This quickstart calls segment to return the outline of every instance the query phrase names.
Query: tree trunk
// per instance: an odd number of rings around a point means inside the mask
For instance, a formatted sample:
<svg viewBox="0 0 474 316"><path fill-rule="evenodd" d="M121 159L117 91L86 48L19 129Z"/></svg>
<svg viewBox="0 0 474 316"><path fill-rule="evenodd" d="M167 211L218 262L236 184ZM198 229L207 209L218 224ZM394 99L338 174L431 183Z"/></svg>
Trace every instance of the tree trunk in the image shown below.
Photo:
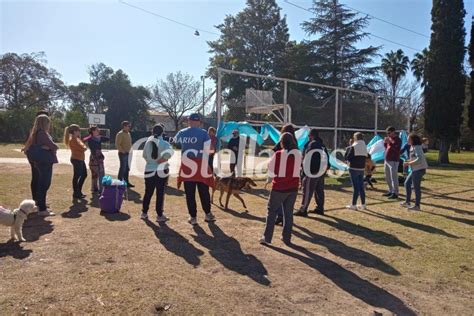
<svg viewBox="0 0 474 316"><path fill-rule="evenodd" d="M449 149L450 145L448 140L446 139L440 139L440 145L438 158L438 162L444 164L449 164Z"/></svg>

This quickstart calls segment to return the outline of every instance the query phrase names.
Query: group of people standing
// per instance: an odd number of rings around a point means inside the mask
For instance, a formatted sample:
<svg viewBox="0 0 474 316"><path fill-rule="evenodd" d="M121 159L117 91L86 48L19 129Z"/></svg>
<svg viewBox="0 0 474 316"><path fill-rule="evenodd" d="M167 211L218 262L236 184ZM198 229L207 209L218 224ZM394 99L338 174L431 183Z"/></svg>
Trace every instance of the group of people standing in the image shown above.
<svg viewBox="0 0 474 316"><path fill-rule="evenodd" d="M309 139L300 156L296 150L297 144L293 125L286 125L282 128L280 141L274 149L275 152L269 164L269 172L275 175L272 180L272 190L269 197L265 229L259 243L266 244L271 243L275 224L283 223L282 240L286 243L290 243L293 221L293 216L308 216L308 208L313 195L316 201L315 213L324 215L324 180L329 164L329 155L325 146L316 129L312 129L309 134ZM389 199L398 200L399 189L398 166L404 150L408 151L408 159L401 162L404 168L408 170L408 175L404 182L406 193L405 200L399 204L411 210L420 210L421 200L421 180L428 167L424 153L421 137L414 133L409 134L406 148L401 148L401 140L394 127L388 127L386 131L387 135L384 140L385 153L384 162L385 176L389 191L383 195ZM352 201L346 208L353 210L366 210L365 181L372 185L372 174L375 169L375 165L370 156L362 133L356 131L351 138L344 157L348 165L348 169L353 190ZM300 181L302 185L303 198L301 207L293 213ZM309 156L309 175L304 171L302 167ZM411 204L412 188L415 192L415 203ZM320 162L327 157L326 164ZM361 204L357 206L357 202L360 198ZM281 164L282 159L287 165Z"/></svg>
<svg viewBox="0 0 474 316"><path fill-rule="evenodd" d="M287 124L282 128L280 140L273 149L268 170L271 177L272 187L268 200L266 225L260 243L265 244L271 243L275 225L283 224L282 240L286 243L291 243L293 216L307 216L310 202L314 195L316 202L315 213L324 215L324 181L329 165L329 154L316 128L309 131L309 140L301 152L298 147L293 124ZM181 148L181 164L178 176L178 187L183 184L189 216L189 224L197 225L196 191L198 192L206 222L212 222L216 220L211 210L210 187L214 186L213 158L216 151L217 138L215 128L210 128L207 132L201 128L201 116L195 112L188 117L188 127L180 130L172 140L175 145ZM401 205L412 210L419 210L421 201L421 181L427 167L420 137L413 133L408 136L408 148L401 149L401 140L393 127L389 127L384 141L385 151L384 169L389 191L384 195L391 199L398 199L398 164L403 150L408 150L409 158L402 164L410 171L405 181L406 199ZM47 192L51 184L53 165L58 162L56 155L58 148L50 134L50 120L47 112L42 111L38 113L24 149L32 168L31 192L42 216L51 216L55 214L46 205ZM169 176L169 159L175 154L168 138L164 138L164 127L158 124L153 127L151 136L146 140L143 151L143 157L146 163L144 172L145 186L141 218L147 220L151 199L156 191L156 204L157 222L166 222L168 219L164 213L165 190ZM71 151L71 162L74 171L72 180L73 198L82 199L86 196L81 191L87 175L85 160L85 151L90 150L89 167L92 176L91 190L94 194L102 191L102 178L104 174L104 156L101 143L109 141L109 137L101 136L97 127L90 127L86 138L81 138L81 131L78 125L73 124L64 129L64 143ZM357 132L352 137L346 150L345 156L353 189L352 202L346 207L353 210L366 208L366 202L364 180L374 169L362 132ZM118 178L126 182L129 187L134 187L129 181L129 166L132 143L129 122L123 121L115 139L120 163ZM227 147L236 155L230 168L234 177L239 149L239 133L235 130ZM299 188L301 181L303 197L300 208L293 213ZM415 204L411 204L412 186L415 192ZM201 172L190 169L194 164ZM306 162L310 169L303 168ZM361 204L357 206L359 197Z"/></svg>

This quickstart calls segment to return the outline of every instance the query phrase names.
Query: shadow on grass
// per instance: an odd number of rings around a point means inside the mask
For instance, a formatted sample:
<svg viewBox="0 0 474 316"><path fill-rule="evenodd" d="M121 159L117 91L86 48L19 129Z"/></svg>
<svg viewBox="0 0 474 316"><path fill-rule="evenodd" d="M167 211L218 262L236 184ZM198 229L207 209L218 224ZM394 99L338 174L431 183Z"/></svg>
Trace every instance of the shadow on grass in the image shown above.
<svg viewBox="0 0 474 316"><path fill-rule="evenodd" d="M3 243L0 244L0 258L7 257L12 257L12 258L21 260L26 258L30 256L33 251L29 249L23 249L22 243L16 242L14 242L10 240L9 242Z"/></svg>
<svg viewBox="0 0 474 316"><path fill-rule="evenodd" d="M88 209L87 205L87 201L83 199L73 199L72 204L67 212L62 213L61 216L65 218L78 218L82 216L81 213L86 212Z"/></svg>
<svg viewBox="0 0 474 316"><path fill-rule="evenodd" d="M451 234L441 229L428 225L420 223L410 221L405 219L393 217L388 215L383 214L373 211L367 210L365 211L360 211L366 214L372 216L392 222L406 227L411 228L422 231L428 233L441 235L446 237L458 239L459 237Z"/></svg>
<svg viewBox="0 0 474 316"><path fill-rule="evenodd" d="M48 217L44 217L37 215L30 218L24 223L23 228L23 234L25 239L29 242L33 241L37 241L42 236L50 233L53 231L54 227L52 222L48 220L47 221Z"/></svg>
<svg viewBox="0 0 474 316"><path fill-rule="evenodd" d="M222 207L216 205L218 208L224 212L229 214L235 217L250 220L257 221L265 223L266 219L265 217L261 217L254 215L253 215L247 211L239 212L229 208L226 210Z"/></svg>
<svg viewBox="0 0 474 316"><path fill-rule="evenodd" d="M282 254L296 259L317 271L326 277L337 286L354 297L372 306L389 310L392 314L413 316L417 314L411 309L399 298L390 293L384 289L358 276L354 273L344 268L340 265L332 261L311 252L305 248L300 246L294 245L289 246L293 251L269 245L268 247Z"/></svg>
<svg viewBox="0 0 474 316"><path fill-rule="evenodd" d="M190 243L187 239L164 223L161 223L159 226L147 219L148 220L144 220L147 226L151 228L159 242L165 247L165 249L182 258L189 264L196 267L200 264L200 257L205 253L203 251L197 248Z"/></svg>
<svg viewBox="0 0 474 316"><path fill-rule="evenodd" d="M438 194L429 192L423 192L424 195L428 196L427 198L446 200L455 201L466 202L468 203L473 202L473 199L454 197L453 197L449 195L455 194L466 193L474 191L474 189L467 189L465 190L458 191L447 193L442 193ZM426 191L426 188L423 188L424 191ZM474 211L472 214L474 215Z"/></svg>
<svg viewBox="0 0 474 316"><path fill-rule="evenodd" d="M460 218L443 214L433 213L434 212L421 211L421 212L435 216L442 217L446 219L454 221L468 225L474 226L474 220L472 219Z"/></svg>
<svg viewBox="0 0 474 316"><path fill-rule="evenodd" d="M219 262L227 269L248 277L254 281L262 285L269 286L271 282L267 277L268 273L262 262L253 255L244 253L241 248L240 243L234 238L225 234L216 224L210 223L209 225L212 235L208 235L202 228L196 225L194 229L196 236L192 236L195 241L209 250L209 254Z"/></svg>
<svg viewBox="0 0 474 316"><path fill-rule="evenodd" d="M125 221L130 219L131 217L129 214L121 212L114 213L110 213L102 212L101 210L100 215L103 216L105 218L109 221Z"/></svg>
<svg viewBox="0 0 474 316"><path fill-rule="evenodd" d="M396 276L401 275L400 272L385 262L380 258L372 254L360 249L354 248L343 243L343 242L312 232L307 229L294 223L294 227L299 229L301 232L293 230L293 235L301 239L311 243L320 245L327 248L329 252L343 259L354 262L369 268L373 268L388 274Z"/></svg>
<svg viewBox="0 0 474 316"><path fill-rule="evenodd" d="M170 186L166 186L165 189L165 193L166 195L181 196L185 196L184 191L182 191L174 187Z"/></svg>
<svg viewBox="0 0 474 316"><path fill-rule="evenodd" d="M141 194L138 192L130 188L128 188L127 191L128 201L131 201L137 204L142 204Z"/></svg>
<svg viewBox="0 0 474 316"><path fill-rule="evenodd" d="M400 247L408 249L412 249L412 247L403 242L395 236L391 234L387 233L383 231L373 230L364 226L358 225L342 219L328 215L324 216L333 219L333 222L325 218L317 217L307 217L309 218L325 224L330 226L336 229L344 231L350 234L356 235L366 239L374 243L386 246L393 247Z"/></svg>

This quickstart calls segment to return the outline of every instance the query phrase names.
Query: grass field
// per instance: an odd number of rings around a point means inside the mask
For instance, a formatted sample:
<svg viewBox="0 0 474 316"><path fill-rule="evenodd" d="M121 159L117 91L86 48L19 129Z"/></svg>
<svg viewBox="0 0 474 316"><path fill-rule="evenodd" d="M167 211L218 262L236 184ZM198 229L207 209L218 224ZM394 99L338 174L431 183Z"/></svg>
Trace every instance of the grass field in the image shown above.
<svg viewBox="0 0 474 316"><path fill-rule="evenodd" d="M351 187L347 179L327 181L326 216L313 215L295 219L293 246L285 246L279 239L281 228L276 228L273 245L265 248L257 243L264 225L268 192L263 188L264 182L258 181L258 188L242 195L248 206L248 212L243 210L239 201L231 199L230 210L225 211L214 205L217 222L211 226L203 222L203 211L198 211L199 226L193 228L186 221L188 217L183 192L176 189L176 181L172 179L166 196L165 211L170 220L166 226L140 220L141 197L144 190L143 179L133 178L136 187L130 194L119 215L107 216L100 215L97 199L90 199L90 193L84 202L72 202L70 185L72 166L56 165L48 202L59 215L44 219L33 216L25 223L24 231L27 242L21 244L8 242L9 228L0 226L0 314L54 313L227 314L316 314L371 315L375 313L407 315L419 314L448 315L472 314L474 304L474 153L450 154L453 165L437 166L434 152L429 154L431 166L423 183L422 212L409 212L381 196L385 189L380 169L377 176L376 190L368 191L368 211L350 211L343 209L350 198ZM30 175L29 164L0 164L0 205L16 207L21 200L30 197L29 185ZM1 145L0 157L9 157L13 147Z"/></svg>

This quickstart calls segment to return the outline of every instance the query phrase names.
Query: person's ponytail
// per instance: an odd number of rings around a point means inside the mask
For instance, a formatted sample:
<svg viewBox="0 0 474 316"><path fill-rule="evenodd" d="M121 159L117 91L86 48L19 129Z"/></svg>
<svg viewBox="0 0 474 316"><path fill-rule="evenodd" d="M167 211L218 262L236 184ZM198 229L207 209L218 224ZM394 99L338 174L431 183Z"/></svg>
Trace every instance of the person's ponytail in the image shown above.
<svg viewBox="0 0 474 316"><path fill-rule="evenodd" d="M69 147L70 137L71 137L70 128L72 126L69 126L65 127L64 131L64 135L63 137L64 143L66 147Z"/></svg>
<svg viewBox="0 0 474 316"><path fill-rule="evenodd" d="M163 126L159 124L156 124L153 128L152 133L155 139L156 139L162 135L163 133ZM152 150L151 157L156 160L158 157L158 147L155 142L152 142Z"/></svg>

